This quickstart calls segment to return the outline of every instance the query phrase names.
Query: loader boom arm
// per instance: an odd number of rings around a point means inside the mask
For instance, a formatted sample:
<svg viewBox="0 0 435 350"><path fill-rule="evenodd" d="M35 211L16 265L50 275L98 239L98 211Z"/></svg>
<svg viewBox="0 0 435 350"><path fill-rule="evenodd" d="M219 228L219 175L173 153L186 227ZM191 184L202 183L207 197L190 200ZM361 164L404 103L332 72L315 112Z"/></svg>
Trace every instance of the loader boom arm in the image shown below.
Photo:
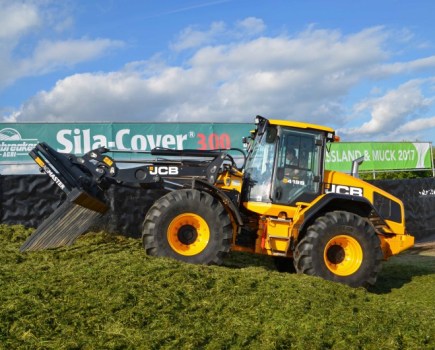
<svg viewBox="0 0 435 350"><path fill-rule="evenodd" d="M67 200L46 219L21 247L21 251L35 250L51 248L72 244L76 238L87 230L95 220L102 216L110 208L104 202L104 192L113 184L120 186L143 188L160 188L170 191L189 186L194 186L195 182L206 184L213 187L222 169L236 167L234 160L226 151L177 150L157 148L146 153L160 158L152 160L135 161L136 166L120 168L115 160L109 154L124 151L111 151L103 146L93 150L81 156L60 153L45 143L39 143L29 154L40 167L40 171L48 175L54 183L60 187L67 195Z"/></svg>
<svg viewBox="0 0 435 350"><path fill-rule="evenodd" d="M39 143L29 154L39 166L41 171L45 173L68 195L74 188L94 193L96 187L103 192L111 184L146 187L160 187L169 189L173 186L182 186L185 181L195 179L204 180L211 184L215 183L222 165L231 163L231 166L235 166L234 161L228 153L223 151L176 150L157 148L148 153L153 156L166 157L171 157L171 159L160 158L152 160L137 161L138 165L134 167L124 168L118 168L118 162L107 154L112 151L104 147L93 150L81 156L60 153L45 143Z"/></svg>

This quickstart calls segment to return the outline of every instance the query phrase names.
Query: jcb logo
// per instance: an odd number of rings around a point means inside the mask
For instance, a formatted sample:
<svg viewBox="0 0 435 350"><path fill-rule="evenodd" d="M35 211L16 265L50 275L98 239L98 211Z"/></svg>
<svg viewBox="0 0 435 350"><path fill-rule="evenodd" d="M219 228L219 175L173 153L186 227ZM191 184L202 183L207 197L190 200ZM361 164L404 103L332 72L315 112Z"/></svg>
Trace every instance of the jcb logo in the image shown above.
<svg viewBox="0 0 435 350"><path fill-rule="evenodd" d="M329 188L326 188L325 193L335 193L348 195L357 196L363 196L363 189L358 187L354 187L348 186L343 185L329 184Z"/></svg>
<svg viewBox="0 0 435 350"><path fill-rule="evenodd" d="M152 175L177 175L179 174L179 170L178 167L172 166L154 166L149 168L149 173Z"/></svg>

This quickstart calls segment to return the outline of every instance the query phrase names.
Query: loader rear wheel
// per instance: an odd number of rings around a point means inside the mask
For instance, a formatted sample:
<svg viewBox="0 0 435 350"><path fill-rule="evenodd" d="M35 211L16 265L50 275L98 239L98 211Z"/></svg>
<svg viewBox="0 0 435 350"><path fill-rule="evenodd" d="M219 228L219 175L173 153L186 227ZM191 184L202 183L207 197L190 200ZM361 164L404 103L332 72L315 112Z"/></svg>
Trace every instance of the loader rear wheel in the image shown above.
<svg viewBox="0 0 435 350"><path fill-rule="evenodd" d="M157 200L147 213L144 221L142 238L145 251L148 255L170 257L186 262L201 264L221 264L224 256L229 252L232 238L232 227L229 215L221 203L208 193L195 190L178 190L169 193Z"/></svg>
<svg viewBox="0 0 435 350"><path fill-rule="evenodd" d="M296 272L321 277L325 279L346 284L355 287L373 285L381 268L381 262L383 258L380 241L375 232L373 226L370 222L355 214L343 211L335 211L318 218L313 225L309 227L305 236L298 244L294 253Z"/></svg>

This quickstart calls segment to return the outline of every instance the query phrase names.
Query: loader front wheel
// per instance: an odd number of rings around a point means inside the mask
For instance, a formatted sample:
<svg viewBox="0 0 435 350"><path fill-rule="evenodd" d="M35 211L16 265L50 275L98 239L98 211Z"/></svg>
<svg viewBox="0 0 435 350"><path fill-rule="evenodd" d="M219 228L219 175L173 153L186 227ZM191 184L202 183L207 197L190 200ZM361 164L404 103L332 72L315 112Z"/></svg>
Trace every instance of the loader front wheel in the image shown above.
<svg viewBox="0 0 435 350"><path fill-rule="evenodd" d="M224 256L229 252L232 236L232 227L229 215L221 203L208 193L195 190L178 190L167 194L155 202L148 212L144 221L142 238L145 251L149 255L171 257L185 262L201 264L221 264Z"/></svg>
<svg viewBox="0 0 435 350"><path fill-rule="evenodd" d="M381 263L383 256L380 245L380 241L375 232L372 224L358 215L343 211L335 211L318 218L308 229L306 235L298 244L294 253L295 265L297 272L321 277L325 279L346 284L355 287L373 285L381 268Z"/></svg>

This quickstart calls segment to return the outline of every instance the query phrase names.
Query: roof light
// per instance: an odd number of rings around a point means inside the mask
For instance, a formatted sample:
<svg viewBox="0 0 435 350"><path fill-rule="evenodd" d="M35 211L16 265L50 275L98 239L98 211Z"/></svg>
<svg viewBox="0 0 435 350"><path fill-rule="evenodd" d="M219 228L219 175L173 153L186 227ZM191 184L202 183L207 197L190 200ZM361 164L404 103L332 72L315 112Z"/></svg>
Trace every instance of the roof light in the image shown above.
<svg viewBox="0 0 435 350"><path fill-rule="evenodd" d="M258 125L260 123L260 119L261 117L257 115L255 118L255 125Z"/></svg>

